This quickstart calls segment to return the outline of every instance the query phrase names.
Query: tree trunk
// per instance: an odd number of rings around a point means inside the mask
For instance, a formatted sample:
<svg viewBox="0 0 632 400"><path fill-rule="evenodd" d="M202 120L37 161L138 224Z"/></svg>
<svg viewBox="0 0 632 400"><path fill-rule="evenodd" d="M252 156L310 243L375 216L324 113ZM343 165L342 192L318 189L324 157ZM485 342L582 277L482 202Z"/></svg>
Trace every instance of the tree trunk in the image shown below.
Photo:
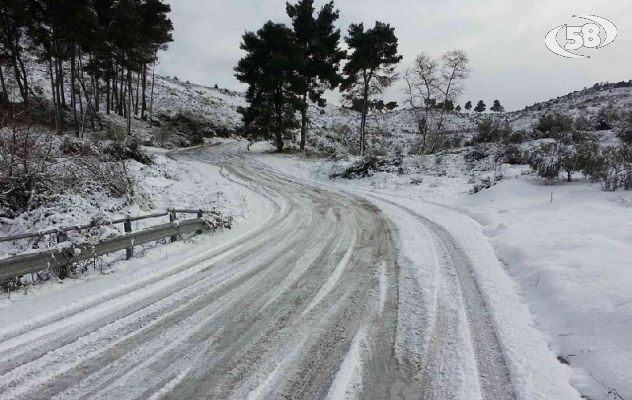
<svg viewBox="0 0 632 400"><path fill-rule="evenodd" d="M146 64L143 64L142 69L142 84L141 115L141 119L145 121L145 112L147 107L146 100Z"/></svg>
<svg viewBox="0 0 632 400"><path fill-rule="evenodd" d="M118 70L118 66L111 63L111 80L112 84L111 91L111 112L116 113L118 112L118 93L117 88Z"/></svg>
<svg viewBox="0 0 632 400"><path fill-rule="evenodd" d="M152 125L153 111L154 95L155 75L155 61L152 68L152 83L151 87L150 104L149 116L150 122L150 128Z"/></svg>
<svg viewBox="0 0 632 400"><path fill-rule="evenodd" d="M300 148L301 152L305 150L306 142L308 117L307 114L308 109L307 96L307 90L303 95L302 101L301 118L301 129Z"/></svg>
<svg viewBox="0 0 632 400"><path fill-rule="evenodd" d="M106 75L106 80L105 78L106 86L106 114L109 115L110 113L110 103L111 99L110 98L111 94L110 85L110 80L109 76Z"/></svg>
<svg viewBox="0 0 632 400"><path fill-rule="evenodd" d="M11 52L11 59L14 71L15 79L24 102L28 104L28 91L25 86L22 80L22 74L20 71L19 57L20 59L19 52L17 47L18 45L16 41L16 44L12 45Z"/></svg>
<svg viewBox="0 0 632 400"><path fill-rule="evenodd" d="M366 119L368 111L368 105L369 85L369 81L365 79L363 94L363 103L361 124L360 131L360 155L363 156L365 155L366 147L365 133L366 129Z"/></svg>
<svg viewBox="0 0 632 400"><path fill-rule="evenodd" d="M97 58L96 54L91 55L93 68L92 81L94 101L95 111L98 112L100 111L100 99L99 80L100 78L99 73L99 69L97 63L98 58Z"/></svg>
<svg viewBox="0 0 632 400"><path fill-rule="evenodd" d="M125 68L121 67L120 83L119 88L119 97L118 112L120 116L124 116L125 118L125 83Z"/></svg>
<svg viewBox="0 0 632 400"><path fill-rule="evenodd" d="M71 54L71 105L73 113L73 121L77 137L79 137L79 128L77 116L77 108L75 90L76 92L76 64L75 49L73 44L73 48Z"/></svg>
<svg viewBox="0 0 632 400"><path fill-rule="evenodd" d="M139 93L140 81L141 81L140 77L140 73L137 73L136 76L137 77L135 93L134 110L134 115L138 115L139 113Z"/></svg>
<svg viewBox="0 0 632 400"><path fill-rule="evenodd" d="M4 101L8 100L8 93L2 69L2 65L0 65L0 84L2 92L1 94L0 92L0 102L4 102Z"/></svg>
<svg viewBox="0 0 632 400"><path fill-rule="evenodd" d="M112 102L111 109L113 113L118 113L119 94L118 91L118 66L116 65L117 66L113 66L112 75Z"/></svg>
<svg viewBox="0 0 632 400"><path fill-rule="evenodd" d="M58 112L61 112L62 105L61 98L59 80L60 75L59 72L59 65L56 59L55 60L53 56L53 61L55 76L55 92Z"/></svg>
<svg viewBox="0 0 632 400"><path fill-rule="evenodd" d="M132 73L131 69L128 68L127 72L128 90L127 113L127 135L131 137L131 125L132 103Z"/></svg>
<svg viewBox="0 0 632 400"><path fill-rule="evenodd" d="M52 58L50 55L48 60L49 62L48 68L50 77L50 81L52 93L52 98L54 109L55 120L56 128L57 133L60 133L60 126L58 118L58 114L59 115L57 111L58 105L56 101L55 90L55 84L53 76L53 65Z"/></svg>
<svg viewBox="0 0 632 400"><path fill-rule="evenodd" d="M65 94L64 74L63 67L63 62L59 56L57 59L58 60L59 68L59 82L61 98L61 105L65 108L67 107L66 103Z"/></svg>
<svg viewBox="0 0 632 400"><path fill-rule="evenodd" d="M29 91L28 76L26 70L25 65L19 52L18 50L17 55L17 61L19 65L21 71L22 77L23 87L24 93L23 97L26 103L28 103L29 97ZM16 42L16 47L18 44L16 40Z"/></svg>

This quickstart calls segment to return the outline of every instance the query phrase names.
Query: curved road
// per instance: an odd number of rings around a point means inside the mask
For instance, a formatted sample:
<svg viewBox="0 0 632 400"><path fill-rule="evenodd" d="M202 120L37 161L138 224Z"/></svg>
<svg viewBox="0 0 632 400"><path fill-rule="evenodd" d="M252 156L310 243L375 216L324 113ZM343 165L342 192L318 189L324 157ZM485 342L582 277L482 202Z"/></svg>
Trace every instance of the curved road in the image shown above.
<svg viewBox="0 0 632 400"><path fill-rule="evenodd" d="M439 272L435 300L429 305L414 287L425 284L415 270L415 263L399 256L400 233L376 206L358 196L324 188L281 173L244 154L239 144L189 150L173 155L179 159L202 161L220 165L226 177L247 187L267 209L269 215L243 239L154 278L136 283L126 293L115 293L96 304L87 304L62 317L44 318L28 329L11 331L0 337L0 399L345 399L514 399L507 367L465 253L445 230L409 210L410 222L421 229L420 244L428 247ZM423 316L431 306L433 318Z"/></svg>

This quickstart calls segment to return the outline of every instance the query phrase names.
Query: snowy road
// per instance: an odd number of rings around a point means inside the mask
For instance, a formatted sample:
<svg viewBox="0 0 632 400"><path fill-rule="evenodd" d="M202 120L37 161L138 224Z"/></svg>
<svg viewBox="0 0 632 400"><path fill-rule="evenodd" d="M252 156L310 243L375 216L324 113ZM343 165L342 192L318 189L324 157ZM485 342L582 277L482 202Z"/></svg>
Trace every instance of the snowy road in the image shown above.
<svg viewBox="0 0 632 400"><path fill-rule="evenodd" d="M361 197L311 184L276 171L258 160L244 155L239 143L179 152L176 158L220 164L225 177L247 187L259 204L257 221L240 237L213 249L203 249L203 256L178 261L178 266L126 286L125 291L115 291L96 302L86 300L62 315L52 312L32 323L0 328L0 399L136 399L159 398L184 399L346 399L510 399L515 397L505 359L466 254L449 232L422 216L382 198L369 202ZM398 209L393 214L410 222L399 225L380 210L385 206ZM424 275L424 265L431 265L438 274ZM419 253L419 259L407 259L406 254Z"/></svg>

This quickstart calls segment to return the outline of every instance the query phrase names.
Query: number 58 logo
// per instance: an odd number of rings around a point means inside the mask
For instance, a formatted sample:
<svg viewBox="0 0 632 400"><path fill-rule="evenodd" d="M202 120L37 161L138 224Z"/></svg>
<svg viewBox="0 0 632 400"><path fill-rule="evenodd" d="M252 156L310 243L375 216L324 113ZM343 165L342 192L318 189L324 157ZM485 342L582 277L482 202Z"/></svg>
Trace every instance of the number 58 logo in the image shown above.
<svg viewBox="0 0 632 400"><path fill-rule="evenodd" d="M606 46L615 40L617 33L617 29L615 25L607 19L598 16L576 15L574 17L586 19L592 21L581 26L569 26L566 24L561 25L548 32L545 38L545 43L548 49L554 53L561 56L571 58L589 58L591 57L570 52L583 48L581 47L598 49ZM558 33L564 28L566 28L566 42L563 48L557 40Z"/></svg>

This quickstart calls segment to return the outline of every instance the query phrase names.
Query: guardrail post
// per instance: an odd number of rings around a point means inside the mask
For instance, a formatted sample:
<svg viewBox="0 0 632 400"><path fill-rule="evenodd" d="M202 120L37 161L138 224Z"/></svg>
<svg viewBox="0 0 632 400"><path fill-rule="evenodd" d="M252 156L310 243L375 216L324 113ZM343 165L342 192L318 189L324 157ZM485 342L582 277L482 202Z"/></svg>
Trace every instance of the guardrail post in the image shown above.
<svg viewBox="0 0 632 400"><path fill-rule="evenodd" d="M204 214L204 211L200 209L197 214L197 218L202 219ZM196 230L196 234L198 234L198 235L203 233L203 231L202 230L198 230L197 232Z"/></svg>
<svg viewBox="0 0 632 400"><path fill-rule="evenodd" d="M56 234L56 239L57 243L60 243L68 241L68 236L65 231L59 230L58 230ZM68 265L63 265L59 267L59 276L58 274L59 279L65 279L68 275Z"/></svg>
<svg viewBox="0 0 632 400"><path fill-rule="evenodd" d="M170 209L168 210L169 212L170 222L174 223L177 219L177 215L175 210L174 209ZM170 241L173 242L177 241L178 240L178 236L176 235L170 237Z"/></svg>
<svg viewBox="0 0 632 400"><path fill-rule="evenodd" d="M124 223L124 230L126 234L132 232L132 223L131 218L129 215ZM130 241L130 245L131 246L126 249L126 260L132 259L133 255L133 238L131 243Z"/></svg>

